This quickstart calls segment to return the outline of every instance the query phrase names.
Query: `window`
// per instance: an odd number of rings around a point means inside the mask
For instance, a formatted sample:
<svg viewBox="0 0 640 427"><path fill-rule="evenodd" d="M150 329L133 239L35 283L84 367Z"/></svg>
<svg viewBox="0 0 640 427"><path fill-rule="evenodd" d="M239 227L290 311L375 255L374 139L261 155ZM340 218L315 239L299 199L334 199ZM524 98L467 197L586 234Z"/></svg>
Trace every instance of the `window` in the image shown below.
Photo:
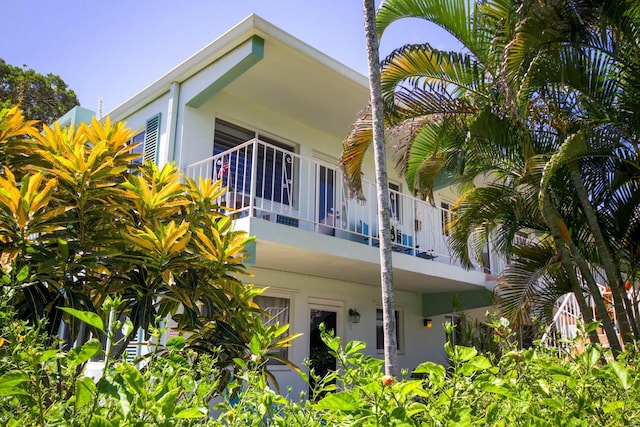
<svg viewBox="0 0 640 427"><path fill-rule="evenodd" d="M141 155L132 162L135 164L142 164L143 160L147 162L157 162L157 147L159 139L160 117L160 113L148 119L146 123L145 130L138 133L129 141L129 144L138 144L132 151L133 154L138 154Z"/></svg>
<svg viewBox="0 0 640 427"><path fill-rule="evenodd" d="M293 179L293 158L287 152L294 152L293 147L236 125L217 119L215 124L214 141L214 155L220 154L255 138L270 145L260 144L257 151L256 196L265 199L284 204L292 204L291 194ZM250 182L252 159L253 152L251 148L231 152L228 157L223 159L226 164L221 166L227 172L223 175L216 178L222 179L225 185L230 187L235 191L249 194L250 190Z"/></svg>
<svg viewBox="0 0 640 427"><path fill-rule="evenodd" d="M376 349L380 352L384 351L384 341L383 318L383 310L380 308L376 310ZM403 328L402 318L400 310L395 310L396 332L396 344L398 352L403 352L404 347L402 338L403 336L402 332Z"/></svg>
<svg viewBox="0 0 640 427"><path fill-rule="evenodd" d="M449 236L450 232L447 227L447 225L451 220L451 215L450 204L445 202L441 202L440 207L441 207L442 223L442 235L445 236Z"/></svg>
<svg viewBox="0 0 640 427"><path fill-rule="evenodd" d="M246 149L235 151L227 156L222 157L217 174L214 178L221 179L226 187L233 191L246 194L250 194L249 179L251 172L251 166L250 162L251 150ZM215 124L214 143L214 148L213 155L216 156L248 141L255 137L255 133L232 124L217 120Z"/></svg>
<svg viewBox="0 0 640 427"><path fill-rule="evenodd" d="M400 204L400 185L389 181L388 186L389 190L390 206L390 216L392 220L400 221L401 217Z"/></svg>
<svg viewBox="0 0 640 427"><path fill-rule="evenodd" d="M256 137L254 132L217 119L215 124L214 145L214 155L216 155L233 148Z"/></svg>
<svg viewBox="0 0 640 427"><path fill-rule="evenodd" d="M293 148L267 137L261 135L257 135L260 140L277 148L268 147L261 144L258 154L258 179L256 193L259 197L284 204L290 204L291 200L291 191L293 180L293 158L286 152L293 152Z"/></svg>
<svg viewBox="0 0 640 427"><path fill-rule="evenodd" d="M130 141L129 145L135 144L138 145L132 149L131 154L137 154L140 156L133 160L133 164L142 164L144 156L144 146L145 132L143 131L134 136Z"/></svg>
<svg viewBox="0 0 640 427"><path fill-rule="evenodd" d="M266 326L278 323L280 326L290 323L290 299L281 297L259 295L259 296L254 297L254 301L262 310L267 312L269 316L263 316L263 321ZM281 357L288 360L288 348L282 348L276 353ZM271 359L270 358L269 364L282 364L281 362Z"/></svg>

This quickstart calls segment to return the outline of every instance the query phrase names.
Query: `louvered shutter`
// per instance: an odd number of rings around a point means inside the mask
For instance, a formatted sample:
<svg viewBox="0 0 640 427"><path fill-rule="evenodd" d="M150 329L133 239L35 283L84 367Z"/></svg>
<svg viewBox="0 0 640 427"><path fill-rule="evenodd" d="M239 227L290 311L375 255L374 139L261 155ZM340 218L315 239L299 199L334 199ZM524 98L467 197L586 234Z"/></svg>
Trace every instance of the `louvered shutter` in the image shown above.
<svg viewBox="0 0 640 427"><path fill-rule="evenodd" d="M144 158L145 162L157 162L157 152L158 144L160 133L160 118L161 116L159 112L158 114L154 116L147 120L146 124L144 144Z"/></svg>

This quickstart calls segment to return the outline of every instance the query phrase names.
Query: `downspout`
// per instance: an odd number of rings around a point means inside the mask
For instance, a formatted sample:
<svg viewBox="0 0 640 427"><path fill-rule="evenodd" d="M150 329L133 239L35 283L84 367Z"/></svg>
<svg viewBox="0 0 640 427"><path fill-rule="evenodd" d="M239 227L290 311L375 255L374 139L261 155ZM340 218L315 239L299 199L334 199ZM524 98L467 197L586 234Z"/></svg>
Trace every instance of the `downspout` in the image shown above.
<svg viewBox="0 0 640 427"><path fill-rule="evenodd" d="M177 153L178 150L176 142L177 134L177 129L179 106L180 91L181 85L179 82L172 82L170 86L167 124L168 128L167 131L168 141L166 155L167 161L172 161L178 158Z"/></svg>
<svg viewBox="0 0 640 427"><path fill-rule="evenodd" d="M167 125L167 142L166 151L163 152L164 156L165 162L172 163L176 158L176 146L177 128L179 105L181 83L175 81L170 84L169 95ZM168 331L164 333L158 339L167 339L168 335Z"/></svg>

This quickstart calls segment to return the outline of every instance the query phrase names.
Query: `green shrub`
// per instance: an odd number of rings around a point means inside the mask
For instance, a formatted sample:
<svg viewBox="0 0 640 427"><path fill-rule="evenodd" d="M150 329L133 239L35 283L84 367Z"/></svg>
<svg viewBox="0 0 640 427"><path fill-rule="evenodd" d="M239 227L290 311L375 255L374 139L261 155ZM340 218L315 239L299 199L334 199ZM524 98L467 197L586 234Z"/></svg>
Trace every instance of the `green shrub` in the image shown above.
<svg viewBox="0 0 640 427"><path fill-rule="evenodd" d="M176 337L137 364L107 359L101 378L96 382L82 374L83 363L102 351L100 342L92 340L65 353L45 335L41 324L31 325L16 319L5 295L0 304L0 424L12 426L272 426L566 426L614 426L637 425L640 418L640 383L637 372L638 360L636 353L623 353L616 361L610 360L608 349L589 343L582 352L568 351L563 353L537 345L527 349L516 349L508 325L502 319L491 323L503 357L497 358L481 354L473 347L444 345L452 364L447 367L430 362L422 363L411 372L403 372L400 378L391 378L381 373L382 361L363 354L364 343L355 341L343 344L340 338L324 334L323 339L337 360L338 369L323 378L313 378L312 399L277 392L266 371L272 336L255 337L251 343L252 358L234 360L239 369L234 372L220 367L216 353L198 354L187 347L184 338ZM72 315L101 329L100 322L93 313L69 311ZM114 338L117 328L129 333L130 325L116 323L105 333ZM447 332L451 334L453 326L447 325Z"/></svg>
<svg viewBox="0 0 640 427"><path fill-rule="evenodd" d="M106 358L103 372L98 382L82 373L87 361L103 352L100 340L93 339L67 352L61 350L58 343L46 335L43 321L36 325L30 325L23 320L16 319L13 309L4 297L0 309L0 424L10 426L51 426L55 425L72 426L176 426L203 425L209 413L209 402L219 389L221 376L215 356L205 355L197 357L194 352L185 349L185 340L181 337L171 338L167 344L136 364ZM101 321L94 313L69 310L70 314L102 330ZM132 331L131 322L124 322L121 329L125 336ZM104 331L112 339L120 326L117 321L111 330ZM118 300L107 303L117 305Z"/></svg>
<svg viewBox="0 0 640 427"><path fill-rule="evenodd" d="M517 349L513 335L503 318L491 323L503 352L498 360L481 354L473 347L453 346L448 342L445 347L452 364L448 368L431 362L422 363L411 373L405 372L398 380L382 375L381 361L362 354L365 343L351 342L342 346L339 338L326 335L322 337L338 361L339 370L323 379L316 379L314 394L323 396L316 402L306 400L296 403L274 394L251 366L234 384L239 391L238 403L226 401L217 407L223 414L216 420L226 426L254 425L303 426L509 426L513 425L558 426L612 426L637 425L640 414L640 385L638 381L636 356L628 353L616 361L608 360L609 350L590 344L579 354L536 346L529 349Z"/></svg>

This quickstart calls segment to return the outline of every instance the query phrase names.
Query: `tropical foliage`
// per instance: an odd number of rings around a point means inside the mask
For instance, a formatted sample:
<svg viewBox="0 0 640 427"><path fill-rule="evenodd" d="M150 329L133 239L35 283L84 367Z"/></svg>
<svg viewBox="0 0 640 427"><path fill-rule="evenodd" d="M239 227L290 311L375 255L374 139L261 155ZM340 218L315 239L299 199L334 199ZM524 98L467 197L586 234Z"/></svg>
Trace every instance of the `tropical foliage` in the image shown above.
<svg viewBox="0 0 640 427"><path fill-rule="evenodd" d="M244 362L225 388L228 370L220 367L216 352L202 356L187 348L183 337L172 338L165 346L160 346L140 365L107 358L103 370L95 379L78 372L77 367L102 350L101 342L94 340L67 352L47 340L43 328L14 318L12 308L3 297L0 312L0 424L10 426L264 426L485 426L527 425L548 426L566 425L585 426L592 425L613 426L634 425L640 415L640 383L636 357L622 353L619 361L604 361L600 345L589 345L578 355L571 350L559 353L542 346L520 351L503 338L493 343L501 348L502 357L495 359L480 353L472 347L444 345L452 363L449 368L431 362L421 363L412 373L404 372L401 379L381 373L383 361L363 354L366 345L361 342L342 343L339 338L324 334L322 338L338 361L339 371L314 380L314 394L324 396L317 401L306 400L304 396L283 396L271 388L264 372L265 359L258 356ZM495 330L494 337L509 337L513 334L506 319L499 319L488 326ZM104 332L115 340L120 328L125 335L132 331L129 321L112 323ZM77 311L73 315L101 329L100 320L94 313ZM256 355L269 351L267 347L256 348ZM112 300L107 305L117 306L118 300ZM447 325L448 334L453 333L453 326ZM256 343L269 341L258 337Z"/></svg>
<svg viewBox="0 0 640 427"><path fill-rule="evenodd" d="M624 343L638 339L637 301L633 301L638 273L638 225L640 220L637 98L640 11L636 2L620 1L601 2L553 0L520 2L505 0L478 1L386 0L376 15L380 34L397 19L419 17L442 27L461 44L460 52L439 51L428 44L408 45L395 50L382 63L382 86L388 135L403 135L395 140L397 168L405 177L410 188L430 199L436 182L457 182L461 196L453 208L449 245L466 267L478 263L487 244L513 261L501 277L498 293L504 314L521 323L529 323L532 316L548 320L557 297L573 291L587 322L593 315L586 301L590 295L612 348L620 351L614 323L618 326ZM354 188L358 190L362 157L372 138L369 118L365 114L346 138L342 162ZM611 290L613 308L601 296L605 286ZM608 312L615 312L615 319L609 319ZM599 339L593 330L591 339Z"/></svg>
<svg viewBox="0 0 640 427"><path fill-rule="evenodd" d="M223 378L215 356L201 355L195 363L195 352L186 350L184 338L178 337L170 340L161 352L155 352L146 362L146 370L125 361L116 363L107 355L103 370L96 379L82 374L82 366L91 358L104 352L99 340L93 339L64 353L56 343L47 338L44 319L35 325L15 318L12 307L6 302L12 291L3 294L0 316L0 369L1 375L0 422L4 425L50 426L57 425L71 426L196 425L208 414L208 401L221 389ZM114 339L121 328L125 336L133 332L130 321L112 323L108 329L104 329L100 317L94 313L69 310L76 316ZM118 301L109 301L107 305L114 307Z"/></svg>
<svg viewBox="0 0 640 427"><path fill-rule="evenodd" d="M184 180L173 165L140 164L130 142L131 133L122 123L98 122L67 129L45 126L39 133L30 120L26 122L18 108L0 111L0 157L3 168L0 178L0 264L5 275L4 288L12 288L11 301L18 318L39 326L49 337L64 336L66 348L82 345L92 337L105 341L105 334L100 328L70 315L68 309L94 313L104 321L130 318L132 331L142 331L147 340L160 321L170 317L178 331L189 333L188 344L200 352L218 351L217 360L224 365L235 364L234 358L248 358L253 329L261 328L265 334L278 331L269 344L273 346L285 345L287 339L276 339L284 325L265 327L260 320L260 310L252 299L261 292L239 280L246 273L243 261L249 256L244 246L251 240L245 232L233 231L230 216L215 202L223 192L220 182ZM133 334L126 334L126 338L107 356L116 357L122 353ZM117 297L121 300L113 312L105 307L105 302Z"/></svg>

